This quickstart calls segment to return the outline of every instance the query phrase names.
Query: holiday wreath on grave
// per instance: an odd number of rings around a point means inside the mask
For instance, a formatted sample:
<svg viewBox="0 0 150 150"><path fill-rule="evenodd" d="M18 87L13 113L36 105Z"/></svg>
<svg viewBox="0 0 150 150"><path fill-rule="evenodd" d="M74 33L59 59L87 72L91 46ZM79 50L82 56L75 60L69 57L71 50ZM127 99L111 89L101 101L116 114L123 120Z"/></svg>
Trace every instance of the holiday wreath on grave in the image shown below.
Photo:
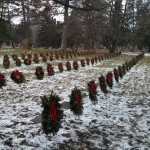
<svg viewBox="0 0 150 150"><path fill-rule="evenodd" d="M59 130L59 129L61 126L61 121L63 117L63 109L62 111L60 102L61 101L60 97L52 92L51 92L50 96L45 96L41 97L43 110L42 113L42 127L43 131L47 136L47 134L51 134L55 135Z"/></svg>
<svg viewBox="0 0 150 150"><path fill-rule="evenodd" d="M17 70L16 70L12 72L10 77L15 83L20 84L18 83L23 83L25 80L25 78L23 74Z"/></svg>
<svg viewBox="0 0 150 150"><path fill-rule="evenodd" d="M6 81L5 77L1 72L0 74L0 87L1 89L4 85L5 86Z"/></svg>
<svg viewBox="0 0 150 150"><path fill-rule="evenodd" d="M83 103L82 99L81 90L76 87L71 91L70 102L70 108L74 115L80 116L83 112Z"/></svg>
<svg viewBox="0 0 150 150"><path fill-rule="evenodd" d="M36 69L35 76L36 74L37 79L42 80L44 77L44 72L42 67L41 66L37 66Z"/></svg>

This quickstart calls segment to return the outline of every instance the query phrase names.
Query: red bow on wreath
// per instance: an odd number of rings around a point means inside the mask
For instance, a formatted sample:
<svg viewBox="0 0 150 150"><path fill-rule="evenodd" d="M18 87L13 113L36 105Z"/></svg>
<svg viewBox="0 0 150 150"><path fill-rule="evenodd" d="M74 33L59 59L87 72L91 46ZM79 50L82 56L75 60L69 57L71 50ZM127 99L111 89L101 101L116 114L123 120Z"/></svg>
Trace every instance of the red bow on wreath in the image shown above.
<svg viewBox="0 0 150 150"><path fill-rule="evenodd" d="M67 68L70 68L71 67L69 62L68 64L67 62Z"/></svg>
<svg viewBox="0 0 150 150"><path fill-rule="evenodd" d="M109 81L112 82L113 78L111 73L109 76Z"/></svg>
<svg viewBox="0 0 150 150"><path fill-rule="evenodd" d="M118 70L116 68L114 71L115 76L116 75L118 75Z"/></svg>
<svg viewBox="0 0 150 150"><path fill-rule="evenodd" d="M53 70L53 68L50 64L49 69L49 71L52 72Z"/></svg>
<svg viewBox="0 0 150 150"><path fill-rule="evenodd" d="M0 82L3 78L3 75L1 73L0 76Z"/></svg>
<svg viewBox="0 0 150 150"><path fill-rule="evenodd" d="M61 63L59 65L62 69L62 63Z"/></svg>
<svg viewBox="0 0 150 150"><path fill-rule="evenodd" d="M39 67L37 70L37 74L40 75L41 73L41 69Z"/></svg>
<svg viewBox="0 0 150 150"><path fill-rule="evenodd" d="M14 73L19 80L20 78L20 73L17 69Z"/></svg>
<svg viewBox="0 0 150 150"><path fill-rule="evenodd" d="M50 112L51 120L53 121L57 119L57 113L55 105L55 100L51 103L50 108Z"/></svg>
<svg viewBox="0 0 150 150"><path fill-rule="evenodd" d="M79 96L79 94L78 93L75 93L75 99L77 102L79 109L81 105L80 101Z"/></svg>
<svg viewBox="0 0 150 150"><path fill-rule="evenodd" d="M94 82L91 82L91 88L93 95L96 91L96 86Z"/></svg>

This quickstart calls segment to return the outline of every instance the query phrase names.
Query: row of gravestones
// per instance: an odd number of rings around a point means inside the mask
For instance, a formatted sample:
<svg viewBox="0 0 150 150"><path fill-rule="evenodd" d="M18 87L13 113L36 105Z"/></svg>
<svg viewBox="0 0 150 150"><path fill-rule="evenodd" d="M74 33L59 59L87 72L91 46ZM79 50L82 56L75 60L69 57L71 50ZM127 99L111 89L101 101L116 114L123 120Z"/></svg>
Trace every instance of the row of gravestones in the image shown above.
<svg viewBox="0 0 150 150"><path fill-rule="evenodd" d="M85 64L89 65L91 61L92 66L95 63L100 62L105 59L113 58L121 55L118 53L114 53L116 54L110 54L106 56L108 57L98 57L100 59L97 59L97 57L95 57L90 60L91 59L87 58L85 59L87 60L81 59L80 63L81 61L81 66L84 67L85 67ZM11 79L15 82L19 84L20 83L21 83L25 82L25 78L23 74L21 74L23 73L17 70L16 70L12 72L10 78L11 76ZM37 66L36 69L35 74L37 78L37 79L42 80L44 77L44 71L42 67L41 66ZM55 72L53 66L51 64L47 64L47 71L49 76L53 76ZM6 81L4 76L1 72L0 75L1 73L0 83L0 87L1 87L5 85L5 81ZM74 60L73 65L74 70L78 70L78 66L79 66L77 61L75 61ZM67 71L70 71L71 69L71 65L69 61L67 61L66 64ZM59 63L58 66L59 71L62 72L63 72L64 68L63 69L63 64L61 63ZM7 63L8 60L8 56L6 56L5 55L4 59Z"/></svg>
<svg viewBox="0 0 150 150"><path fill-rule="evenodd" d="M42 128L44 133L47 134L55 134L58 132L61 125L61 120L63 116L63 111L59 102L61 101L60 97L52 92L51 92L50 96L45 96L41 97L43 110L42 113ZM113 76L116 81L119 82L119 77L122 78L126 73L128 71L135 65L139 62L138 61L144 57L144 54L142 53L135 57L131 60L128 62L127 62L121 66L118 67L118 69L114 68L113 73L114 71L113 75L110 71L106 76L106 78L103 76L102 75L99 79L99 84L102 91L107 94L107 85L111 88L112 88L113 84ZM83 107L82 94L81 90L76 87L71 91L70 100L70 108L74 115L79 116L83 113ZM97 100L97 86L95 83L95 81L91 81L88 83L88 87L89 97L91 99L92 103L96 104Z"/></svg>

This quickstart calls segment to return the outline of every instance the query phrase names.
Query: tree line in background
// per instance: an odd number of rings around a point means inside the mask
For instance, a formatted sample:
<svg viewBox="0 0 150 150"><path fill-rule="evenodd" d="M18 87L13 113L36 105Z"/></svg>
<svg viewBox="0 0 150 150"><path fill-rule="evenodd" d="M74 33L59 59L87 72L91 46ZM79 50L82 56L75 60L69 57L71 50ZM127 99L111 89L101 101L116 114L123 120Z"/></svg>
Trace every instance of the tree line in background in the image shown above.
<svg viewBox="0 0 150 150"><path fill-rule="evenodd" d="M118 46L127 48L136 46L140 49L147 48L150 52L150 4L149 0L0 0L0 47L4 43L12 46L13 48L18 45L21 45L22 47L29 48L32 46L37 47L41 47L50 48L48 47L65 49L68 48L79 48L90 49L99 48L103 46L110 50L112 53L116 50ZM64 16L64 21L62 22L57 21L54 17L61 14ZM21 20L19 24L14 24L13 21L17 16Z"/></svg>

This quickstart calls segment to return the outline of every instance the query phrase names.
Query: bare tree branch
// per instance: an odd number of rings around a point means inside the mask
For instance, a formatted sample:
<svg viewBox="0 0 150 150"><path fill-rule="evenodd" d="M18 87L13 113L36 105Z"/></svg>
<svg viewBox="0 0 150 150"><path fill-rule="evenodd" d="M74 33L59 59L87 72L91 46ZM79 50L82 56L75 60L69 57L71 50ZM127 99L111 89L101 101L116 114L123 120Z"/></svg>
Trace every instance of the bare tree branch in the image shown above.
<svg viewBox="0 0 150 150"><path fill-rule="evenodd" d="M86 8L82 7L78 7L68 4L70 5L63 3L65 2L63 2L59 0L53 0L55 3L60 4L66 7L73 9L81 10L86 11L94 11L92 10L97 11L101 11L107 8L108 6L109 8L109 4L108 3L105 7L101 8L96 8L92 7Z"/></svg>

